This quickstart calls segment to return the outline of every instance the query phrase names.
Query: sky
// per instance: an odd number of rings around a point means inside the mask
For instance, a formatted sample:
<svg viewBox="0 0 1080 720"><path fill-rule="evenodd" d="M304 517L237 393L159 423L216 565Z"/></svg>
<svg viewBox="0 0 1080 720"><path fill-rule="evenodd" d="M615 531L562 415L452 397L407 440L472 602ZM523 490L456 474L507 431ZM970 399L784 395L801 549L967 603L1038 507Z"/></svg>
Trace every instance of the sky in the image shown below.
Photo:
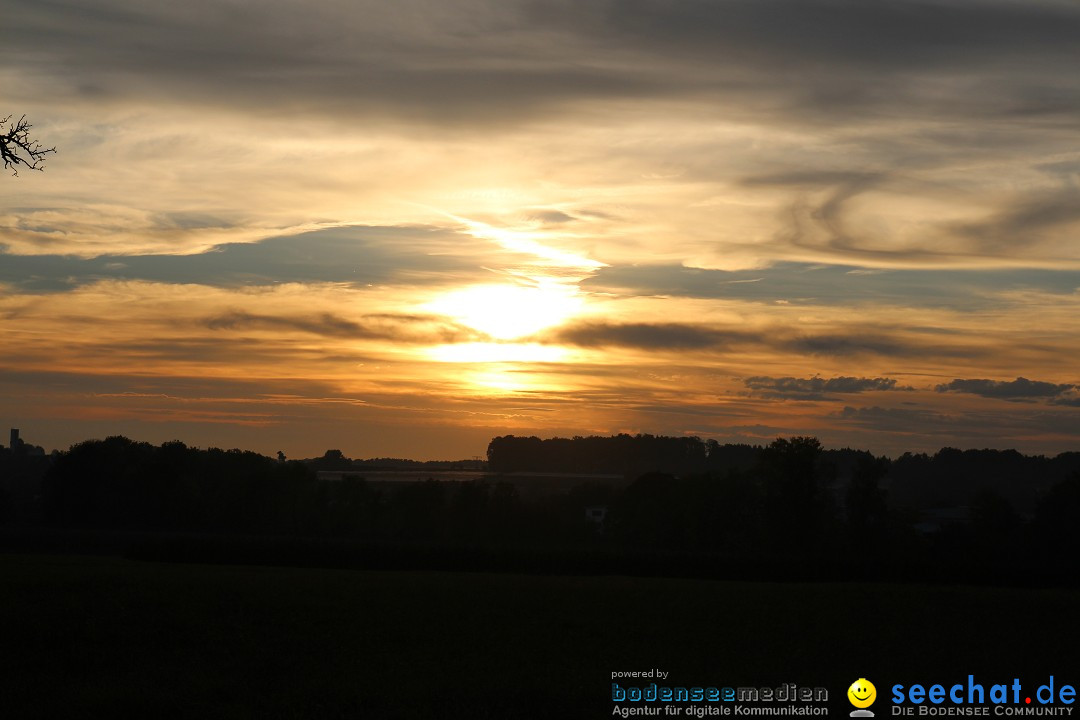
<svg viewBox="0 0 1080 720"><path fill-rule="evenodd" d="M0 179L0 420L46 450L109 435L311 457L333 447L352 457L464 458L482 455L493 435L668 434L761 444L780 436L815 435L828 447L855 447L883 454L986 446L1049 454L1080 448L1080 5L1067 0L415 0L186 0L7 0L0 52L0 115L26 116L38 141L57 148L43 170Z"/></svg>

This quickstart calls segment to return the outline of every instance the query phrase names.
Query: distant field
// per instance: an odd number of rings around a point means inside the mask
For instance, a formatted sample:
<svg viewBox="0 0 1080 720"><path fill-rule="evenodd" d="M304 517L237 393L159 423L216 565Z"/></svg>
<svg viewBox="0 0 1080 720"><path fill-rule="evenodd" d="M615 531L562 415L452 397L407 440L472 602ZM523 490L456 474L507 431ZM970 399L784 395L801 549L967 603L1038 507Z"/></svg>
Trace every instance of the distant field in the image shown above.
<svg viewBox="0 0 1080 720"><path fill-rule="evenodd" d="M2 634L0 661L0 714L11 718L214 717L283 718L421 718L610 717L610 672L658 667L670 672L672 685L822 685L837 701L830 716L846 716L841 694L856 677L872 678L884 697L892 682L953 682L973 673L988 684L1017 677L1034 686L1050 676L1080 685L1080 591L847 584L777 584L653 578L535 576L428 572L389 572L151 563L99 557L0 555Z"/></svg>

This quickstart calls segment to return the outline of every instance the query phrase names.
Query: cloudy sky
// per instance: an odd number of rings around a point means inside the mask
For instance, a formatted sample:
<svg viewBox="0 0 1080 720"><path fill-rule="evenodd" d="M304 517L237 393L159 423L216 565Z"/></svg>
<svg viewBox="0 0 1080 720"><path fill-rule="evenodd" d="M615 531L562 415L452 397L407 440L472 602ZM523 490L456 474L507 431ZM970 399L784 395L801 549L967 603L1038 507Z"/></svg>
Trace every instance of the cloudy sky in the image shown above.
<svg viewBox="0 0 1080 720"><path fill-rule="evenodd" d="M759 443L794 433L889 454L943 447L1010 447L1047 454L1080 447L1080 6L1069 0L402 0L185 0L7 0L0 56L0 116L26 114L41 142L59 147L43 172L0 178L0 420L47 449L110 434L309 456L333 447L355 457L459 458L481 455L493 434L569 435L650 432Z"/></svg>

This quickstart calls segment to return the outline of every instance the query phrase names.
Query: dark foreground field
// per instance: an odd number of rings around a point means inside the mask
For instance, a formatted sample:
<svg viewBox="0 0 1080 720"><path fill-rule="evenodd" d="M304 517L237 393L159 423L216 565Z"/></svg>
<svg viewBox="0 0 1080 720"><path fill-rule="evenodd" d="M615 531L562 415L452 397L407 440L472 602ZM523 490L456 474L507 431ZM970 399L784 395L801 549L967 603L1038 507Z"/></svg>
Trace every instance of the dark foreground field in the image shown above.
<svg viewBox="0 0 1080 720"><path fill-rule="evenodd" d="M0 661L0 713L9 718L216 717L283 718L424 718L611 717L611 672L657 668L670 672L669 685L777 685L788 682L829 688L834 718L848 715L842 694L859 676L872 679L880 690L879 717L887 717L890 684L961 682L971 673L988 684L1018 678L1032 689L1050 676L1080 685L1079 592L912 585L735 583L704 580L428 572L390 572L154 563L112 558L0 554L2 637Z"/></svg>

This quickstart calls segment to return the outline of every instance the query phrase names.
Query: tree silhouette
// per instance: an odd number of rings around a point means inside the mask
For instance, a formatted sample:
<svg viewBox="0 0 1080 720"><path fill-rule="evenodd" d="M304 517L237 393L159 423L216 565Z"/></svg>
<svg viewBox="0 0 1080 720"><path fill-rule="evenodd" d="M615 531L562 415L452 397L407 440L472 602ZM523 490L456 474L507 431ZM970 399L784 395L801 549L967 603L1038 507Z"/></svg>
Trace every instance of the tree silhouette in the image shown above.
<svg viewBox="0 0 1080 720"><path fill-rule="evenodd" d="M822 539L821 534L826 518L826 498L823 490L830 480L829 471L819 463L823 450L818 438L797 436L789 439L778 438L762 450L757 471L763 485L766 522L771 532L771 541L779 550L804 552L811 551Z"/></svg>
<svg viewBox="0 0 1080 720"><path fill-rule="evenodd" d="M17 175L20 164L31 170L44 170L43 160L45 155L56 152L55 147L45 148L36 140L30 137L30 130L32 126L23 114L17 122L11 123L12 114L0 120L0 126L8 124L7 132L0 135L0 153L2 157L5 169L12 167L13 175Z"/></svg>

